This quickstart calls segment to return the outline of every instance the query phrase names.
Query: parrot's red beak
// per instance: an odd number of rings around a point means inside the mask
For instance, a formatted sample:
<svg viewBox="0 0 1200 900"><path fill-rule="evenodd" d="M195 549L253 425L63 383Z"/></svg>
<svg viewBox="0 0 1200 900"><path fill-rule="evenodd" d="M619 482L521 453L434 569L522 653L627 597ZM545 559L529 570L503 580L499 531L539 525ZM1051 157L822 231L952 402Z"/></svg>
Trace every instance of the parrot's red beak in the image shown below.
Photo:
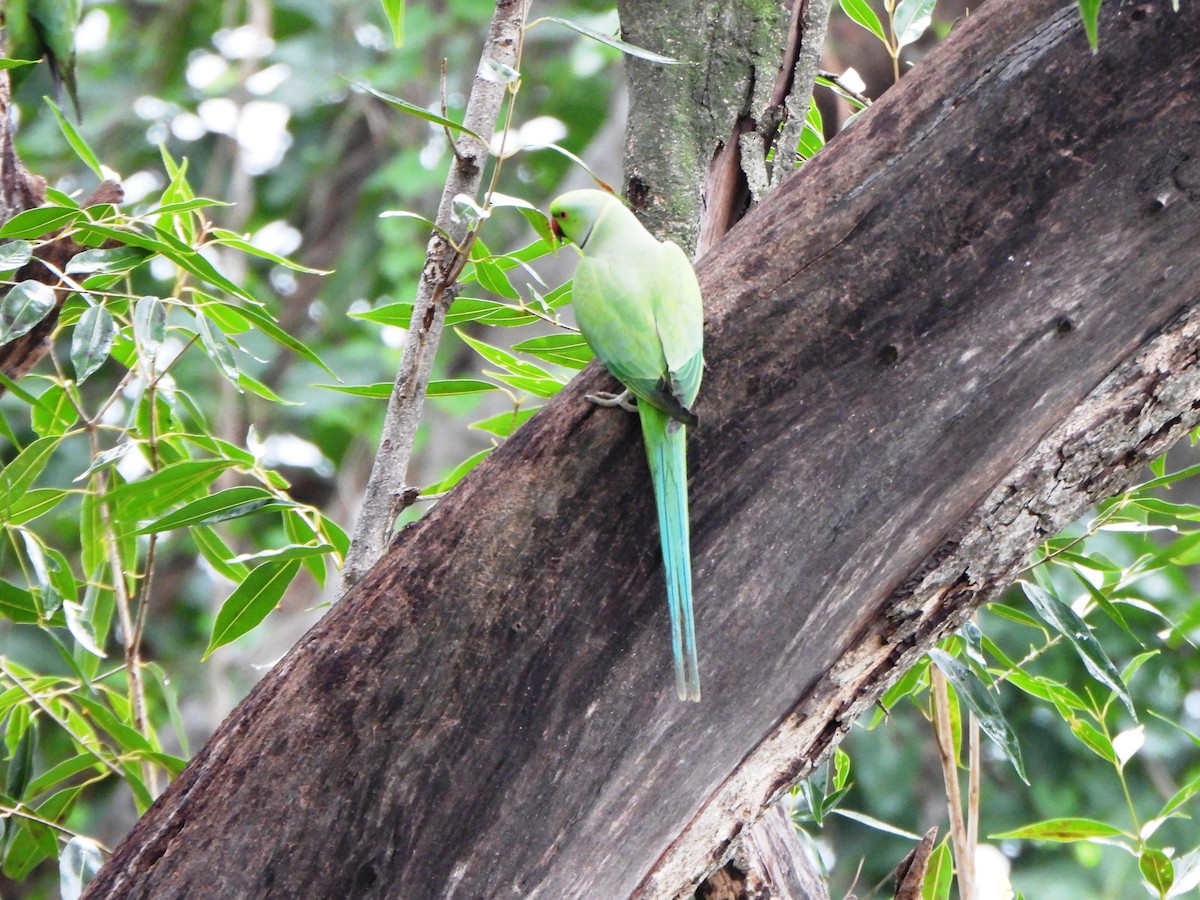
<svg viewBox="0 0 1200 900"><path fill-rule="evenodd" d="M564 243L564 238L558 222L555 218L550 218L550 229L556 240L560 243Z"/></svg>

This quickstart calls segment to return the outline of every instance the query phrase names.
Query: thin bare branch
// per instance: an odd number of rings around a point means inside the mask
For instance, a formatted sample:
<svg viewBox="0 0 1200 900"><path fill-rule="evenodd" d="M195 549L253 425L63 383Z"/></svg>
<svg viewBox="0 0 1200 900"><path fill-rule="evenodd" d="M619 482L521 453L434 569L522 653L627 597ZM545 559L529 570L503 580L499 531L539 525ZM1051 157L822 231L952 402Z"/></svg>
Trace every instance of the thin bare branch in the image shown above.
<svg viewBox="0 0 1200 900"><path fill-rule="evenodd" d="M469 223L454 221L451 202L460 194L474 197L481 184L490 148L465 131L455 144L455 154L438 209L435 231L429 242L401 362L389 402L379 445L343 571L343 591L355 585L385 550L409 487L406 482L415 436L422 415L427 388L447 312L457 290L455 282L464 261L458 247L469 248ZM516 68L529 0L498 0L464 117L465 128L487 141L492 136L508 87L490 74L501 67Z"/></svg>

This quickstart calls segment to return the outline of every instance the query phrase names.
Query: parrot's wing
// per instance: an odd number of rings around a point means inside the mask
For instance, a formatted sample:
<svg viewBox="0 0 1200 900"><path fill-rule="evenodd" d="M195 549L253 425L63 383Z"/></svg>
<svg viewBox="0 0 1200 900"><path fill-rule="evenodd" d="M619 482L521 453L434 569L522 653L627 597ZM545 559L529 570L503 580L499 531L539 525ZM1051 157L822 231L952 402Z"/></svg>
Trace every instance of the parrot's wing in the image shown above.
<svg viewBox="0 0 1200 900"><path fill-rule="evenodd" d="M584 257L577 268L573 286L573 304L580 329L592 349L613 375L638 398L659 408L685 423L695 423L695 417L684 404L674 385L675 380L666 359L655 316L654 281L642 266L632 264L626 259L615 265L604 258Z"/></svg>
<svg viewBox="0 0 1200 900"><path fill-rule="evenodd" d="M703 315L701 295L696 277L690 262L681 249L673 242L661 242L659 255L661 260L660 272L654 291L654 317L673 392L684 407L690 407L698 393L703 371Z"/></svg>

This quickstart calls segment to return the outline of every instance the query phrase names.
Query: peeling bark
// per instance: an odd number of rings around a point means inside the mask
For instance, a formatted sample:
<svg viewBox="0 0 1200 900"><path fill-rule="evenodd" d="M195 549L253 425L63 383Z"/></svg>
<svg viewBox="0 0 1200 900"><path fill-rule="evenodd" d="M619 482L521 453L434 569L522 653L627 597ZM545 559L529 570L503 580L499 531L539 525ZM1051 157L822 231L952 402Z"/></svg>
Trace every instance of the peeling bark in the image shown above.
<svg viewBox="0 0 1200 900"><path fill-rule="evenodd" d="M636 420L581 399L613 382L592 366L417 524L403 531L377 566L255 689L132 832L89 890L88 897L679 897L732 858L767 805L826 756L855 718L930 645L1009 584L1033 547L1097 500L1131 483L1139 467L1200 421L1200 106L1200 7L1157 2L1104 4L1099 54L1089 52L1074 2L1017 0L989 5L707 254L698 271L708 306L707 375L690 455L694 569L703 702L675 701L653 504Z"/></svg>

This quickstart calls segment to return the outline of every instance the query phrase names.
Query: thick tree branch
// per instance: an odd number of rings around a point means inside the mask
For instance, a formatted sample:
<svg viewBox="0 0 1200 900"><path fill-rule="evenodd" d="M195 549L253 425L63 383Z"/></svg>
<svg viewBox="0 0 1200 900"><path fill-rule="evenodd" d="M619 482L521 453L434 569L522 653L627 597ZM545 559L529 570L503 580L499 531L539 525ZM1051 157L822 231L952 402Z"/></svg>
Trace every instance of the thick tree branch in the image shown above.
<svg viewBox="0 0 1200 900"><path fill-rule="evenodd" d="M673 696L659 553L642 446L633 417L585 404L583 395L612 385L597 367L580 377L389 548L384 560L258 685L125 841L90 890L89 897L516 896L532 898L680 896L728 860L765 806L825 756L859 713L922 652L1010 582L1035 544L1135 477L1138 468L1200 420L1200 168L1189 150L1200 130L1200 7L1159 2L1104 5L1099 53L1089 52L1073 0L1012 0L975 14L922 65L709 252L698 271L709 308L706 381L691 449L693 549L704 702L681 705Z"/></svg>
<svg viewBox="0 0 1200 900"><path fill-rule="evenodd" d="M425 396L447 311L457 291L457 278L463 262L458 249L467 241L469 223L456 221L451 211L456 195L476 197L490 152L488 147L508 86L495 74L504 68L515 69L529 0L498 0L463 120L464 127L483 141L464 133L455 143L455 153L434 223L442 230L431 237L415 300L401 362L385 416L382 434L342 574L344 588L351 588L379 558L390 540L397 515L416 493L405 483L416 431L422 417Z"/></svg>

